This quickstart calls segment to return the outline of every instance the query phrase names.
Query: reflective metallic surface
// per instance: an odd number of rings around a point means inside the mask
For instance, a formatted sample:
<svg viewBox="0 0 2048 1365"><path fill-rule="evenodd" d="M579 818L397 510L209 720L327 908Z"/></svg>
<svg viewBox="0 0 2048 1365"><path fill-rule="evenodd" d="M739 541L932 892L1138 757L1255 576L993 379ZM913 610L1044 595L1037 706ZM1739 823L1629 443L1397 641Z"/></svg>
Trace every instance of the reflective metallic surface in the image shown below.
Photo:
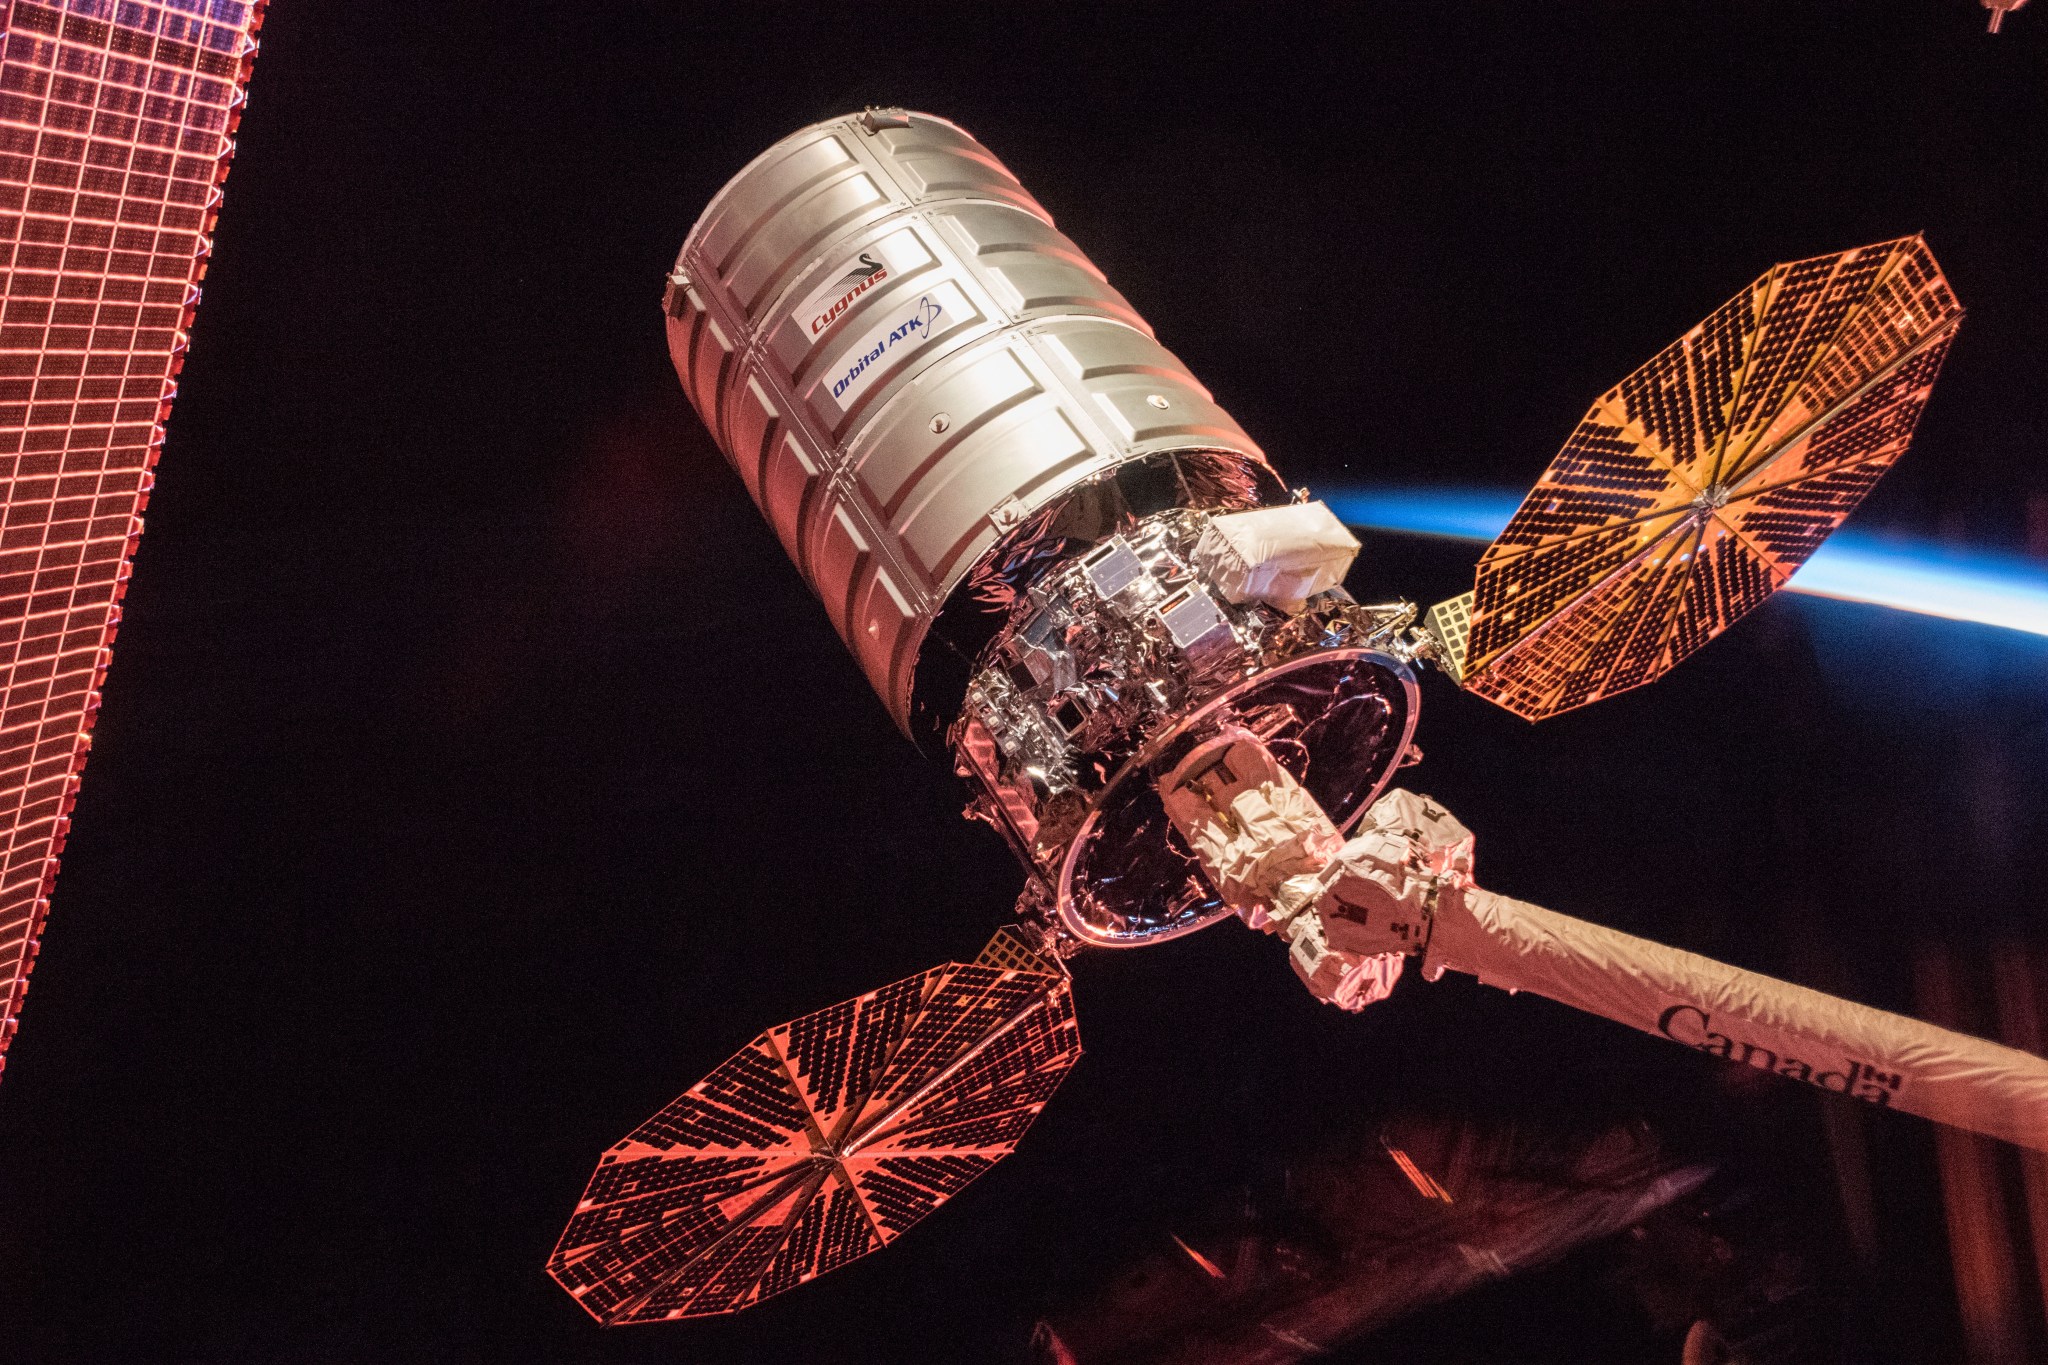
<svg viewBox="0 0 2048 1365"><path fill-rule="evenodd" d="M787 137L749 165L714 199L687 238L667 288L668 343L686 391L899 724L911 730L912 692L927 638L955 590L990 559L1014 552L1006 537L1127 461L1180 452L1236 472L1235 483L1278 491L1259 451L996 158L949 121L892 109L831 120Z"/></svg>
<svg viewBox="0 0 2048 1365"><path fill-rule="evenodd" d="M1401 758L1416 721L1417 692L1399 633L1413 617L1407 605L1361 608L1339 590L1317 594L1294 616L1260 602L1235 602L1196 564L1195 550L1212 518L1183 508L1144 519L1044 572L1012 606L1009 624L987 650L952 736L959 772L981 791L971 812L1000 830L1049 892L1061 927L1086 944L1126 946L1169 939L1228 913L1170 833L1152 783L1192 744L1223 726L1252 728L1322 798L1340 825L1362 812Z"/></svg>
<svg viewBox="0 0 2048 1365"><path fill-rule="evenodd" d="M992 156L953 125L924 115L875 110L808 128L773 147L720 192L688 238L666 292L672 357L693 401L899 723L930 749L942 743L979 794L971 811L1000 830L1030 872L1041 921L1087 943L1153 942L1203 925L1222 912L1161 818L1150 769L1196 732L1223 723L1255 726L1346 821L1365 807L1405 751L1416 717L1404 608L1360 609L1338 589L1287 607L1235 601L1194 565L1209 515L1283 501L1286 492L1256 448Z"/></svg>
<svg viewBox="0 0 2048 1365"><path fill-rule="evenodd" d="M1061 925L1083 941L1100 946L1133 946L1178 936L1229 914L1190 855L1167 833L1170 829L1154 783L1194 744L1229 727L1251 724L1269 728L1267 743L1289 773L1319 797L1344 828L1356 823L1406 756L1418 713L1418 692L1412 673L1400 657L1376 648L1339 644L1326 645L1261 674L1170 727L1129 761L1112 780L1061 865Z"/></svg>

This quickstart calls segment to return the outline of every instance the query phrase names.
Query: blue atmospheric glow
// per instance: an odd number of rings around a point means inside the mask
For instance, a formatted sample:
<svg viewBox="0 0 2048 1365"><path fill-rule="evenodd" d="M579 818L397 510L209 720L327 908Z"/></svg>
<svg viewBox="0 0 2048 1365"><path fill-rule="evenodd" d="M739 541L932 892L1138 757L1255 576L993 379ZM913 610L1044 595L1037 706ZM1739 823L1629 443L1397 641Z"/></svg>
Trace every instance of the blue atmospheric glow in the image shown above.
<svg viewBox="0 0 2048 1365"><path fill-rule="evenodd" d="M2048 636L2048 566L2013 556L1963 550L1845 531L1826 542L1790 581L1789 590ZM1350 488L1325 494L1324 499L1346 524L1373 529L1481 541L1491 540L1503 528L1520 502L1522 493L1494 488Z"/></svg>

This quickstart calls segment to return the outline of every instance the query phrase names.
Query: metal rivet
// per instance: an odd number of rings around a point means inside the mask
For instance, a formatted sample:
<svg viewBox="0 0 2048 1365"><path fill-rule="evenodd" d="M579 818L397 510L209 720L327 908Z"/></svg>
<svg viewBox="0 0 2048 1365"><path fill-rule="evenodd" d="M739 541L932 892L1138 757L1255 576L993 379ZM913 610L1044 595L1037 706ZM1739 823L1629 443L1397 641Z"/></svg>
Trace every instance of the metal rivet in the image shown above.
<svg viewBox="0 0 2048 1365"><path fill-rule="evenodd" d="M1166 409L1169 405L1169 400L1162 395L1154 393L1147 396L1146 400L1148 404L1158 409Z"/></svg>
<svg viewBox="0 0 2048 1365"><path fill-rule="evenodd" d="M935 434L943 433L950 427L950 417L944 413L933 415L929 423L929 429Z"/></svg>

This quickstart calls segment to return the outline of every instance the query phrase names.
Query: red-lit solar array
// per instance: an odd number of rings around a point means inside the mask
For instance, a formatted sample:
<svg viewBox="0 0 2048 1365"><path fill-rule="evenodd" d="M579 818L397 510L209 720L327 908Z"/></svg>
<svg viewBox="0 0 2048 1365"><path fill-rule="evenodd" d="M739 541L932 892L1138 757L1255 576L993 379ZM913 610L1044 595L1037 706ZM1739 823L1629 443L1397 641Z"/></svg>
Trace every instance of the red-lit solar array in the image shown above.
<svg viewBox="0 0 2048 1365"><path fill-rule="evenodd" d="M265 0L0 0L6 43L0 58L0 247L8 264L0 315L0 467L5 479L5 521L0 536L0 857L0 1067L14 1033L78 783L163 432L199 291Z"/></svg>
<svg viewBox="0 0 2048 1365"><path fill-rule="evenodd" d="M1924 241L1916 237L1779 265L1597 401L1483 559L1477 576L1464 662L1465 686L1532 720L1646 683L1673 666L1782 586L1905 450L1962 313Z"/></svg>
<svg viewBox="0 0 2048 1365"><path fill-rule="evenodd" d="M1081 1053L1068 980L1055 966L1043 972L953 962L804 1017L760 1036L604 1155L549 1262L550 1274L607 1326L730 1312L771 1296L885 1245L1010 1152Z"/></svg>

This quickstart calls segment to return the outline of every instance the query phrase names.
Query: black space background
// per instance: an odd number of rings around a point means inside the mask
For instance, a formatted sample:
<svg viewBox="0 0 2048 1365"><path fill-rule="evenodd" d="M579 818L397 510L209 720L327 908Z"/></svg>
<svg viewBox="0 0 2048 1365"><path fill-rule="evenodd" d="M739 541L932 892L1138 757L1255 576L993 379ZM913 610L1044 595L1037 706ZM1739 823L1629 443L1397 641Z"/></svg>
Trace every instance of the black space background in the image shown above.
<svg viewBox="0 0 2048 1365"><path fill-rule="evenodd" d="M1646 1118L1682 1149L1736 1170L1822 1248L1840 1238L1815 1095L1730 1085L1711 1062L1536 1000L1418 981L1360 1019L1316 1006L1267 943L1227 926L1172 947L1077 965L1087 1059L1015 1158L893 1249L732 1321L599 1333L541 1267L598 1152L763 1027L979 947L1019 880L994 837L957 819L962 792L900 739L686 405L661 344L659 281L696 212L730 175L784 132L870 102L952 116L1001 156L1295 482L1530 482L1590 399L1774 262L1924 229L1971 313L1914 448L1855 524L2006 548L2047 549L2048 5L2017 14L1995 41L1966 1L1301 7L449 5L281 0L273 10L54 912L0 1097L0 1360L30 1362L939 1362L1019 1359L1033 1319L1085 1298L1192 1209L1374 1109L1520 1117L1556 1110ZM1480 832L1481 877L1497 889L1785 976L1818 961L1860 999L1905 1009L1915 943L1938 936L1970 958L1998 932L2042 937L2048 653L1993 632L1787 598L1655 687L1533 729L1432 681L1410 775ZM1489 1289L1343 1358L1512 1363L1677 1360L1589 1252L1539 1280ZM1958 1332L1929 1137L1912 1119L1870 1114L1885 1254L1849 1271L1871 1361L1944 1357ZM1370 536L1353 589L1433 600L1459 589L1474 547Z"/></svg>

